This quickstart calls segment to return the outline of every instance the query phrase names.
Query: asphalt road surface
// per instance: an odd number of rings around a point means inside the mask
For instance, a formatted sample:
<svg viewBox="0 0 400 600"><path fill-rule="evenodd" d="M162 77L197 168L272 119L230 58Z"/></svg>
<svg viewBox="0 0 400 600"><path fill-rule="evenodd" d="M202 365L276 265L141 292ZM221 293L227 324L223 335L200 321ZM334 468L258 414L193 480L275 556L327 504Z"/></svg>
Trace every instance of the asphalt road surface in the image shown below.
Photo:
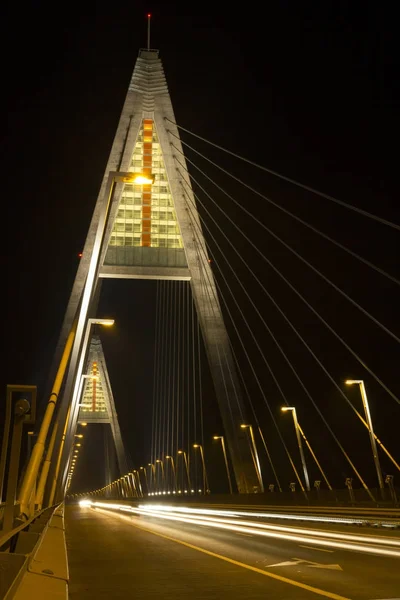
<svg viewBox="0 0 400 600"><path fill-rule="evenodd" d="M400 600L400 531L367 530L354 527L313 523L273 522L248 516L235 518L225 516L150 512L142 513L72 505L66 507L65 517L67 548L70 572L69 595L71 600L133 599L216 600L304 600L322 598L362 600Z"/></svg>

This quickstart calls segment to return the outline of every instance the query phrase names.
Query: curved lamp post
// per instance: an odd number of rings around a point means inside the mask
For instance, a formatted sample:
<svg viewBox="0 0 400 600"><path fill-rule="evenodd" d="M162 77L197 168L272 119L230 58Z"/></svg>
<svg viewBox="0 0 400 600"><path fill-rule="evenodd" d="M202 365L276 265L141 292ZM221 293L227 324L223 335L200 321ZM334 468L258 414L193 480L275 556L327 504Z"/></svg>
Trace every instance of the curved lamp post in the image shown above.
<svg viewBox="0 0 400 600"><path fill-rule="evenodd" d="M258 479L260 487L260 492L263 493L264 491L264 487L262 477L260 464L257 450L253 430L251 424L241 424L241 429L249 429L252 449L253 460Z"/></svg>
<svg viewBox="0 0 400 600"><path fill-rule="evenodd" d="M310 486L308 472L305 459L300 433L300 429L298 424L297 415L295 407L282 406L281 409L282 412L292 412L293 419L295 430L297 440L303 469L306 487L307 491L310 491Z"/></svg>
<svg viewBox="0 0 400 600"><path fill-rule="evenodd" d="M221 443L224 459L226 470L228 481L229 486L230 494L233 494L231 478L229 468L227 457L226 449L225 445L224 438L223 436L213 436L214 441L215 440L221 440Z"/></svg>
<svg viewBox="0 0 400 600"><path fill-rule="evenodd" d="M185 465L186 469L187 478L189 490L191 489L191 482L190 478L188 462L186 452L182 450L178 450L178 455L183 455Z"/></svg>
<svg viewBox="0 0 400 600"><path fill-rule="evenodd" d="M344 384L349 385L358 384L359 386L361 396L365 414L368 427L373 457L377 474L379 486L381 490L384 490L384 485L382 473L378 454L375 439L370 411L365 387L363 380L346 380Z"/></svg>
<svg viewBox="0 0 400 600"><path fill-rule="evenodd" d="M209 493L209 486L206 468L205 464L204 453L202 445L198 444L193 444L193 448L197 449L198 448L199 448L201 456L202 463L203 479L203 492L204 494Z"/></svg>

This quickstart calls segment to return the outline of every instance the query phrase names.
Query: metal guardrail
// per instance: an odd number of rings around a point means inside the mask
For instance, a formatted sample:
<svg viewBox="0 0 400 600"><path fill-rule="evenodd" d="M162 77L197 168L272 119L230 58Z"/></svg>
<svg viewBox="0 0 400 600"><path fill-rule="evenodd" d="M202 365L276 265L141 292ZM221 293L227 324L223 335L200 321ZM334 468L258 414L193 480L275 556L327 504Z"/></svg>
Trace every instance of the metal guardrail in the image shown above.
<svg viewBox="0 0 400 600"><path fill-rule="evenodd" d="M381 510L397 510L400 516L400 488L394 487L390 489L381 490L372 488L369 490L377 501L373 502L368 492L364 489L355 489L313 490L306 492L298 491L284 492L270 492L246 494L183 494L162 492L137 496L105 493L101 491L67 495L66 500L87 498L96 499L111 499L153 502L210 503L261 505L265 507L275 506L288 507L293 506L313 509L325 507L340 510L366 509L377 508Z"/></svg>
<svg viewBox="0 0 400 600"><path fill-rule="evenodd" d="M65 532L63 510L63 505L58 505L43 510L28 521L0 536L0 600L50 600L68 598L68 567L65 540Z"/></svg>

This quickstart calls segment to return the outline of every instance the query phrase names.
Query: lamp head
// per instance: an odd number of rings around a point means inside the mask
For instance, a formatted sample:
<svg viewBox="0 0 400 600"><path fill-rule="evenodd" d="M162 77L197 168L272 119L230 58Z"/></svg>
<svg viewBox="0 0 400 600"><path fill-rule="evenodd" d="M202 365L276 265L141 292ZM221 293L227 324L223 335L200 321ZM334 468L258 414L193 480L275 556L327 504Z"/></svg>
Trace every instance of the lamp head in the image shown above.
<svg viewBox="0 0 400 600"><path fill-rule="evenodd" d="M153 185L155 180L155 175L147 173L130 173L123 178L123 183L132 183L136 185Z"/></svg>
<svg viewBox="0 0 400 600"><path fill-rule="evenodd" d="M102 319L90 318L89 321L92 324L96 324L108 326L112 326L114 323L115 322L114 319Z"/></svg>

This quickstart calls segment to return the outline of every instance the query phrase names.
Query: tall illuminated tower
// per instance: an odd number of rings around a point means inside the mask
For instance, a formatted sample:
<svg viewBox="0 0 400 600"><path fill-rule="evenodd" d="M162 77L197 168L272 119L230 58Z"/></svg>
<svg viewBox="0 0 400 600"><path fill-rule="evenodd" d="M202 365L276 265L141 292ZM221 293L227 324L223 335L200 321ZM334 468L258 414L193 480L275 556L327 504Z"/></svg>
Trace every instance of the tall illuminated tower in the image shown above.
<svg viewBox="0 0 400 600"><path fill-rule="evenodd" d="M84 422L88 424L92 424L109 425L115 448L120 473L126 474L129 469L126 457L119 424L111 385L101 342L98 336L93 336L89 346L86 363L84 370L85 378L83 384L78 416L78 422ZM106 476L110 477L110 466L106 470Z"/></svg>
<svg viewBox="0 0 400 600"><path fill-rule="evenodd" d="M108 278L185 280L190 282L193 297L211 370L237 486L240 493L252 492L258 483L247 438L240 426L243 421L244 409L235 367L211 269L207 257L207 251L186 165L185 159L159 52L149 48L140 50L132 76L87 236L82 257L70 298L60 338L61 349L79 311L82 311L84 287L88 275L105 204L105 196L110 195L92 297L99 292L100 280L104 286ZM77 351L72 356L60 415L66 414L75 372L78 348L77 342ZM131 178L118 178L110 193L110 173L132 173ZM92 299L85 316L94 317L95 305Z"/></svg>

